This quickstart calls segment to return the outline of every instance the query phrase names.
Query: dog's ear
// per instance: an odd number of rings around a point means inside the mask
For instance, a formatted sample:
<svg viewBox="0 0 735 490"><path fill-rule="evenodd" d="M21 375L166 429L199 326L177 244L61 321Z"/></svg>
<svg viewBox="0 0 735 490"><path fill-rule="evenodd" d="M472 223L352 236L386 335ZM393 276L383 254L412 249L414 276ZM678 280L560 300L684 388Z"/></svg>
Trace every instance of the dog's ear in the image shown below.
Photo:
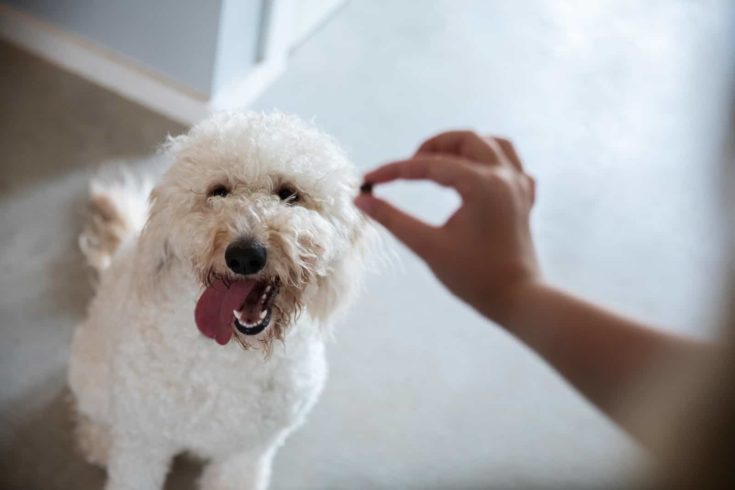
<svg viewBox="0 0 735 490"><path fill-rule="evenodd" d="M166 205L166 197L161 187L157 186L151 192L149 198L149 214L138 241L138 249L136 255L136 275L146 286L157 284L159 279L167 272L175 258L168 233L170 229L170 218Z"/></svg>
<svg viewBox="0 0 735 490"><path fill-rule="evenodd" d="M318 292L310 303L309 312L312 317L323 324L328 324L349 308L356 298L362 286L365 272L376 269L383 255L383 241L375 225L362 215L357 213L352 225L347 231L347 238L349 245L343 254L333 264L328 275L318 278L317 288Z"/></svg>

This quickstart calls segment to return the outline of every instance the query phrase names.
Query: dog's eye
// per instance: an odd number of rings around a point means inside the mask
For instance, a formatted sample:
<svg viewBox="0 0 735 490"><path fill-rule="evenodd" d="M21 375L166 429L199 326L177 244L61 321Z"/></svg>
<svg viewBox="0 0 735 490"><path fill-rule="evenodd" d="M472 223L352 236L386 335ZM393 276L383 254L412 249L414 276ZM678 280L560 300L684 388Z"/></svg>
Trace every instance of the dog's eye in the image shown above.
<svg viewBox="0 0 735 490"><path fill-rule="evenodd" d="M226 186L222 185L217 185L212 188L209 191L207 195L209 197L226 197L230 192L230 191Z"/></svg>
<svg viewBox="0 0 735 490"><path fill-rule="evenodd" d="M287 185L283 185L278 189L277 194L280 199L285 202L289 204L295 203L299 201L299 196L296 190L291 187Z"/></svg>

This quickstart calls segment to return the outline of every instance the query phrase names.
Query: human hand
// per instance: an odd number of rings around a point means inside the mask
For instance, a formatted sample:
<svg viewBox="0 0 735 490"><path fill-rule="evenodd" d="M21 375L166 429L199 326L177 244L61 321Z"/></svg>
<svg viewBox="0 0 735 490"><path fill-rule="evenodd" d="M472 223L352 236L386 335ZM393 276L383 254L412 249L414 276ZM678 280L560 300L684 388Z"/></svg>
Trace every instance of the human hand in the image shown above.
<svg viewBox="0 0 735 490"><path fill-rule="evenodd" d="M411 158L386 164L364 176L366 184L381 184L396 180L429 180L456 190L463 200L459 209L439 228L422 222L369 193L362 192L355 200L355 205L381 224L425 261L439 280L453 293L490 318L496 320L503 315L513 301L513 291L538 278L540 274L529 226L529 215L535 200L535 181L524 170L516 151L508 140L492 137L482 137L472 131L450 131L425 141Z"/></svg>

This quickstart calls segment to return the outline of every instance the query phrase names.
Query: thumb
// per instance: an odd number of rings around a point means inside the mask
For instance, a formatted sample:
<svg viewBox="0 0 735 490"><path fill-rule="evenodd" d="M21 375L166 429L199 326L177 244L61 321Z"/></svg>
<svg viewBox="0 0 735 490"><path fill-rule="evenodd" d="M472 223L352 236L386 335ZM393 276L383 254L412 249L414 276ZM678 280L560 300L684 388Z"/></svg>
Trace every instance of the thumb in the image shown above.
<svg viewBox="0 0 735 490"><path fill-rule="evenodd" d="M354 201L355 205L366 214L382 225L415 253L423 257L427 249L433 242L433 235L437 229L420 221L395 207L383 200L368 194L360 194Z"/></svg>

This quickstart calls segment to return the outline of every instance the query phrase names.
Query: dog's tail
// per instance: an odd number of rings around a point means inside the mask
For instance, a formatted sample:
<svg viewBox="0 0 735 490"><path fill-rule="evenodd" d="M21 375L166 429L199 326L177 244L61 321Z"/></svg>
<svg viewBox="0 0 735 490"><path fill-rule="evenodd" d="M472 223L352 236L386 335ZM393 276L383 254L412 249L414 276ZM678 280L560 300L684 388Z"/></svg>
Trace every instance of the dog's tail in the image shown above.
<svg viewBox="0 0 735 490"><path fill-rule="evenodd" d="M98 275L110 265L112 259L123 243L136 237L142 229L148 216L148 197L152 188L150 180L136 176L121 167L115 167L114 170L107 168L92 179L89 185L89 215L84 229L79 238L79 246L88 263Z"/></svg>

